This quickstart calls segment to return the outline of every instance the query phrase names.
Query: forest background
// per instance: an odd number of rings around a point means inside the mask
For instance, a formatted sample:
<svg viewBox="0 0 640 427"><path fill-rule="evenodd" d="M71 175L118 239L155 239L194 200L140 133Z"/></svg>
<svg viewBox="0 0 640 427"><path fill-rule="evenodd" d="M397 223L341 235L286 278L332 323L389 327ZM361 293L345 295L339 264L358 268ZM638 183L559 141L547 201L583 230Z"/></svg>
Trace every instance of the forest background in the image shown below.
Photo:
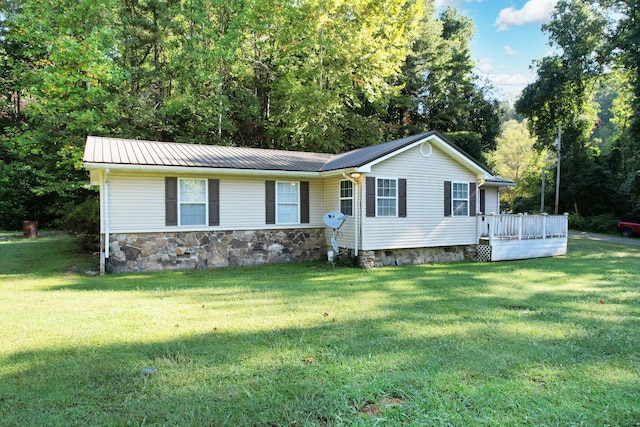
<svg viewBox="0 0 640 427"><path fill-rule="evenodd" d="M538 79L526 87L513 106L499 101L494 88L475 74L469 44L474 32L473 21L450 6L437 14L433 0L8 0L0 1L0 229L19 229L23 220L38 220L42 226L61 227L75 217L95 214L96 198L81 160L87 135L336 153L434 129L502 175L519 183L505 196L503 209L515 212L540 212L543 175L546 212L554 211L556 162L561 158L560 212L570 212L573 228L611 229L618 215L640 211L640 78L640 0L559 0L551 20L542 26L555 53L533 63ZM562 130L562 151L554 144L559 126Z"/></svg>

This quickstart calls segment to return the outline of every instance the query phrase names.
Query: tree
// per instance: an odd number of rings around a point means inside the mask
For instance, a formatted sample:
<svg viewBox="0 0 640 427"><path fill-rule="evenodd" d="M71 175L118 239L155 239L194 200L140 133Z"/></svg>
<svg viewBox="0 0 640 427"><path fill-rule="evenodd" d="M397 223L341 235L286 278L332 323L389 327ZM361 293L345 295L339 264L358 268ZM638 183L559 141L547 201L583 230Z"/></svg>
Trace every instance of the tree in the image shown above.
<svg viewBox="0 0 640 427"><path fill-rule="evenodd" d="M271 26L268 39L276 53L271 56L270 68L273 81L269 84L270 107L267 124L274 146L313 151L338 152L355 145L364 145L368 141L347 141L344 135L353 134L354 127L358 127L362 119L363 105L369 105L380 111L391 93L397 90L392 83L408 53L413 34L412 30L420 16L419 2L400 0L381 2L374 0L361 0L348 2L319 0L307 0L282 9L282 26Z"/></svg>
<svg viewBox="0 0 640 427"><path fill-rule="evenodd" d="M469 45L474 29L471 19L458 13L455 8L447 7L436 22L428 18L421 20L412 54L407 61L403 69L405 87L401 96L396 98L389 111L392 122L400 126L398 134L405 134L434 129L442 131L459 146L471 155L479 159L484 159L485 153L495 149L495 139L499 133L500 123L500 106L498 102L489 98L490 86L482 84L473 72L474 65L471 56Z"/></svg>
<svg viewBox="0 0 640 427"><path fill-rule="evenodd" d="M517 202L524 199L535 200L540 200L541 174L545 172L545 167L550 155L546 150L538 151L534 148L536 141L529 132L526 122L519 122L513 119L502 123L501 132L497 139L497 148L489 158L496 172L501 176L517 183L516 187L502 192L505 201L510 207L518 206ZM526 211L536 210L529 207Z"/></svg>
<svg viewBox="0 0 640 427"><path fill-rule="evenodd" d="M561 49L561 53L544 58L537 63L537 78L535 82L526 87L516 104L516 110L528 119L530 128L537 137L539 149L546 148L555 149L555 138L558 126L562 127L562 165L561 210L568 210L580 204L593 206L588 201L590 197L582 183L594 180L586 179L585 174L592 172L600 176L600 170L594 159L594 153L591 148L590 138L597 121L597 107L593 102L597 88L597 79L603 70L598 56L602 49L602 29L606 20L598 9L592 7L584 0L569 1L561 0L557 5L550 22L542 27L549 34L552 44Z"/></svg>
<svg viewBox="0 0 640 427"><path fill-rule="evenodd" d="M108 53L114 49L112 34L113 0L75 2L59 0L33 2L25 0L2 10L5 17L4 46L20 46L18 54L11 56L12 66L8 73L20 81L18 89L24 104L17 119L4 129L0 139L4 159L3 179L20 185L6 187L2 196L8 198L3 213L3 222L20 220L20 218L6 219L12 212L20 212L46 224L58 217L63 212L66 201L85 196L85 172L78 170L87 133L102 133L113 126L119 114L117 104L111 95L119 88L120 77L111 57ZM15 203L14 207L8 207L7 203Z"/></svg>

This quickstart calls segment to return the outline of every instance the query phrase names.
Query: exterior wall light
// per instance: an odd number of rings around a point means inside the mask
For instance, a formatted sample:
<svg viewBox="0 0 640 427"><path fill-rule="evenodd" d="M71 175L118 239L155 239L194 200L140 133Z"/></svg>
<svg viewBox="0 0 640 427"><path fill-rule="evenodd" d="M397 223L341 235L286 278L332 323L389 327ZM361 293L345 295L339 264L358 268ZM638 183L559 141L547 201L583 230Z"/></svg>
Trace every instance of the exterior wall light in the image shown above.
<svg viewBox="0 0 640 427"><path fill-rule="evenodd" d="M360 178L361 177L361 173L359 172L351 172L350 175L351 178L356 179Z"/></svg>

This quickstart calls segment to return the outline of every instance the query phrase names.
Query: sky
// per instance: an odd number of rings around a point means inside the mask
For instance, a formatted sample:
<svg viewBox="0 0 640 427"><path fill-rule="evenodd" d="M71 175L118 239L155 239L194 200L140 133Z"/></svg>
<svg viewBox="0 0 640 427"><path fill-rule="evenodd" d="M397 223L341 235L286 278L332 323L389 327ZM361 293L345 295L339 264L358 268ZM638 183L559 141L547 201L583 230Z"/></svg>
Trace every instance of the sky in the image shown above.
<svg viewBox="0 0 640 427"><path fill-rule="evenodd" d="M477 32L471 42L471 50L477 74L488 79L498 89L497 98L509 101L515 100L524 88L535 80L535 71L530 68L533 61L550 54L553 50L548 44L548 38L541 30L542 23L547 22L558 0L435 0L438 10L448 5L457 6L461 13L470 17L474 23Z"/></svg>

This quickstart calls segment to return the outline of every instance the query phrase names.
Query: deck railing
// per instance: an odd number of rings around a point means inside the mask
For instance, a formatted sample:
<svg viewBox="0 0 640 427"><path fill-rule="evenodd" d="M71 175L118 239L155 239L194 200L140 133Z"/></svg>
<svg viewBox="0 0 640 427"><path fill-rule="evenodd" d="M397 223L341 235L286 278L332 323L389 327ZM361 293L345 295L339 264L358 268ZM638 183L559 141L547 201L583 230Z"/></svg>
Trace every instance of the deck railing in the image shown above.
<svg viewBox="0 0 640 427"><path fill-rule="evenodd" d="M480 214L477 216L478 226L478 239L485 238L491 242L495 239L544 239L556 237L567 237L568 233L568 214L560 215L553 215L543 214L539 215L517 214L496 214L486 215Z"/></svg>

